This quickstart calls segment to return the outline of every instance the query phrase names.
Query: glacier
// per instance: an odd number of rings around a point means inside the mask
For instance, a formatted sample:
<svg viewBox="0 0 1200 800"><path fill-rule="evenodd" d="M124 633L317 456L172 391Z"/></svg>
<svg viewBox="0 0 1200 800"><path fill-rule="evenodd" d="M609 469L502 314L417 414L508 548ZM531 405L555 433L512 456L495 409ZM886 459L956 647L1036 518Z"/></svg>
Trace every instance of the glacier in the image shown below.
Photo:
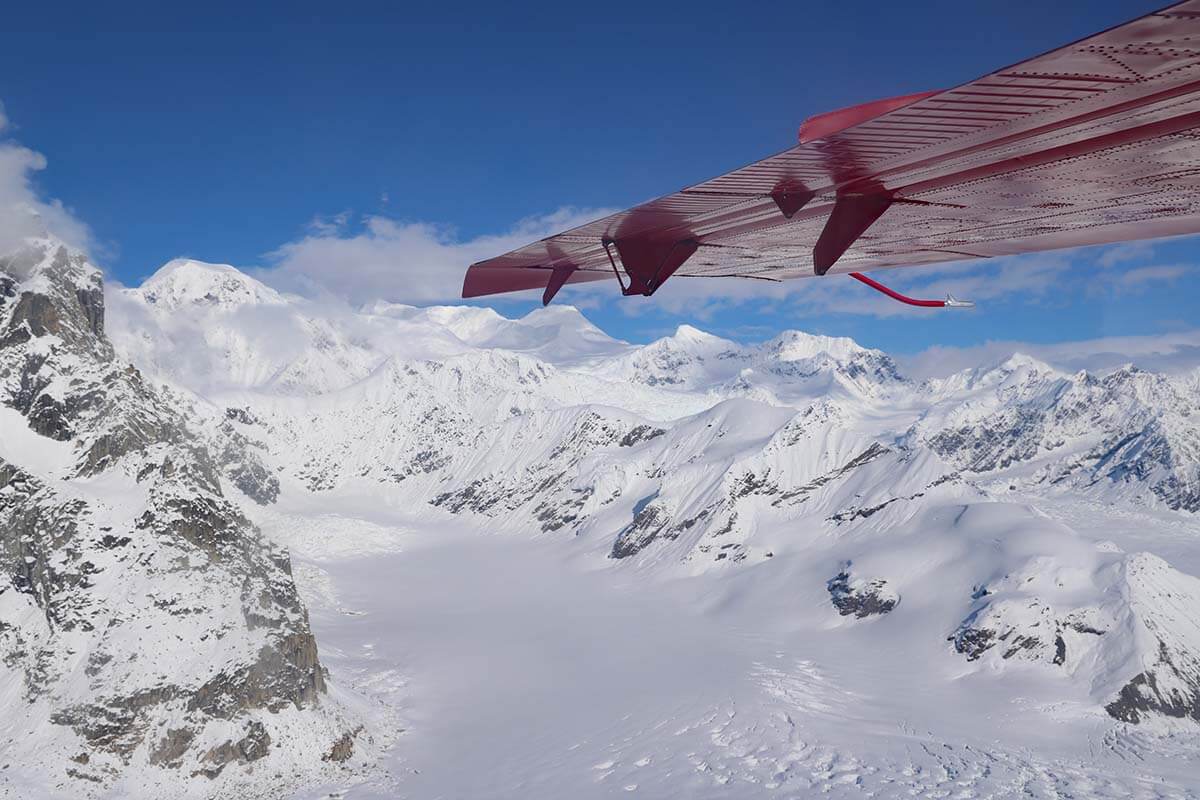
<svg viewBox="0 0 1200 800"><path fill-rule="evenodd" d="M14 588L0 593L1 791L13 797L812 797L1194 797L1200 794L1200 412L1200 371L1167 375L1128 365L1100 374L1067 372L1022 354L946 376L913 381L892 356L845 339L788 331L760 344L736 343L688 326L645 346L612 339L571 306L550 306L514 320L482 307L348 306L281 293L233 266L174 260L137 287L105 286L83 257L45 241L37 258L0 263L0 519L7 527L0 565ZM312 635L311 690L272 658L267 696L206 713L192 701L209 677L255 661L256 646ZM55 584L54 602L120 631L143 618L146 633L104 643L42 625L48 599L21 588L30 541L50 573L68 563L105 570ZM169 503L203 500L218 510L238 554L203 565ZM98 713L116 681L152 694L127 720ZM87 674L88 660L147 647L157 654L135 669ZM55 523L14 525L35 508L96 532L61 543ZM232 576L268 588L269 621L259 623L246 593L221 588ZM75 327L33 331L29 309L54 308ZM201 657L179 658L170 637L207 635ZM33 635L63 678L42 677L29 648ZM191 546L187 570L155 562ZM133 539L114 556L104 536Z"/></svg>

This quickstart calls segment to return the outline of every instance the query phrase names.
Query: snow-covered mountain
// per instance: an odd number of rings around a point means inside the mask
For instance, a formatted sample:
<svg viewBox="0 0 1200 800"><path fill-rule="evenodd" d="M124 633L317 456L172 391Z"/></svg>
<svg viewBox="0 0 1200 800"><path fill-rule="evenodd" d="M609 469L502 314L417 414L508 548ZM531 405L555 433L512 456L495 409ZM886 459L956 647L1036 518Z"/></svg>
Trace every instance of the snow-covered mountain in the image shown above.
<svg viewBox="0 0 1200 800"><path fill-rule="evenodd" d="M1200 700L1200 562L1200 380L1124 368L1105 375L1065 374L1023 355L925 383L908 379L890 356L848 340L788 331L760 345L736 344L688 326L645 346L611 339L568 305L509 320L487 308L378 305L364 309L281 294L232 267L175 260L137 288L108 287L104 328L54 330L0 350L8 419L0 454L60 493L117 511L104 534L137 541L139 559L122 573L153 582L155 558L179 563L150 516L158 496L225 509L243 560L205 560L206 577L240 569L306 601L327 675L313 664L320 685L289 709L292 739L270 717L274 701L244 703L226 716L269 732L272 754L315 768L296 780L357 796L609 797L639 790L653 796L1053 796L1054 792L1189 797L1198 791ZM25 331L13 307L83 304L78 319L98 319L99 289L93 272L18 269L9 261L5 331ZM168 596L195 595L197 636L242 613L246 637L260 633L257 614L243 610L258 591L220 592L220 578L193 589L191 557ZM266 797L254 742L232 737L215 788ZM29 367L61 341L122 378L88 377L71 366ZM141 583L122 594L139 614L156 614L168 591ZM207 740L143 767L153 777L214 751ZM137 430L139 445L93 447L95 430ZM191 687L203 666L159 667L160 683ZM50 550L101 567L99 545L46 544ZM303 604L265 629L307 635ZM272 546L291 549L296 591L282 553L255 562L260 532ZM70 684L96 708L111 691L93 681ZM41 434L66 442L61 461L40 457ZM79 603L95 597L90 573L69 585ZM10 693L6 710L41 701ZM98 648L89 639L73 647L80 660ZM149 621L156 636L175 632L168 621ZM406 730L373 767L368 759ZM173 468L185 455L205 466Z"/></svg>
<svg viewBox="0 0 1200 800"><path fill-rule="evenodd" d="M417 308L383 304L356 313L339 305L283 296L231 267L175 260L136 289L110 291L110 304L122 312L109 331L119 350L150 375L221 405L246 403L287 420L300 407L311 413L336 448L355 442L355 463L327 453L323 437L307 437L297 445L323 463L327 481L347 467L379 477L386 467L395 469L397 425L417 427L404 435L424 436L439 416L455 436L469 438L526 411L601 403L653 420L675 420L735 397L797 410L819 400L834 403L861 427L883 436L906 432L906 446L927 447L957 468L990 484L1111 496L1115 491L1130 502L1200 511L1200 380L1145 372L1131 365L1105 375L1065 374L1024 354L920 385L905 378L892 357L848 340L787 331L760 345L741 345L684 325L672 335L639 347L609 338L570 306L555 306L509 321L490 309L463 307ZM365 402L375 409L368 420L349 412ZM387 451L368 457L357 445Z"/></svg>
<svg viewBox="0 0 1200 800"><path fill-rule="evenodd" d="M271 502L279 488L247 441L231 431L205 441L171 395L150 387L136 369L116 356L104 332L105 308L99 271L55 240L36 240L0 261L0 615L1 706L6 779L20 796L43 796L55 784L67 795L185 790L200 797L226 769L284 770L293 787L322 772L322 759L356 724L331 697L305 609L295 589L287 551L266 540L229 497L232 490L253 502Z"/></svg>
<svg viewBox="0 0 1200 800"><path fill-rule="evenodd" d="M1134 502L1149 503L1156 501L1176 510L1200 511L1200 397L1193 382L1145 372L1130 364L1101 377L1082 372L1067 376L1027 356L1015 356L992 368L971 370L936 383L930 388L934 403L914 428L914 433L961 468L1015 484L1111 498L1118 494Z"/></svg>

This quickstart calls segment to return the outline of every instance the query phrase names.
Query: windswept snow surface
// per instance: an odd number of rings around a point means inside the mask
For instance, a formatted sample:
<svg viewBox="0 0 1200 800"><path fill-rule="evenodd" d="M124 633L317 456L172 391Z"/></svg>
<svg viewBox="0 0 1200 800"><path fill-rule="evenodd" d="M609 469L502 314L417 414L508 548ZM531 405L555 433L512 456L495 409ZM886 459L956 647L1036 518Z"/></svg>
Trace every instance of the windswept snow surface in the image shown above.
<svg viewBox="0 0 1200 800"><path fill-rule="evenodd" d="M317 556L297 571L315 589L308 602L332 677L397 709L404 730L384 772L354 785L321 786L306 798L339 788L349 798L548 798L663 797L1192 797L1199 769L1195 723L1164 722L1148 729L1119 723L1089 702L1088 689L1051 664L968 664L942 640L958 621L963 572L937 563L955 552L945 541L928 542L913 555L889 551L873 561L891 574L918 573L922 581L901 581L902 603L889 617L861 620L839 617L829 605L824 582L838 566L836 558L777 558L752 572L660 578L606 566L588 554L589 544L564 539L499 536L444 521L414 519L402 511L376 509L368 523L395 529L394 551L369 542L361 555ZM1028 524L1028 509L1000 507L976 530L989 543ZM1034 546L1032 531L1014 549Z"/></svg>
<svg viewBox="0 0 1200 800"><path fill-rule="evenodd" d="M341 311L277 294L230 268L174 261L139 289L110 290L110 335L122 355L190 401L199 424L245 438L281 483L277 502L241 506L265 534L288 547L331 685L360 698L365 726L391 746L374 766L295 795L306 798L500 798L1099 797L1190 798L1200 796L1200 511L1200 382L1124 368L1105 375L1067 374L1023 356L923 384L907 379L887 355L849 341L790 331L756 347L733 343L688 326L645 347L612 340L571 307L553 307L513 321L486 309L394 306Z"/></svg>

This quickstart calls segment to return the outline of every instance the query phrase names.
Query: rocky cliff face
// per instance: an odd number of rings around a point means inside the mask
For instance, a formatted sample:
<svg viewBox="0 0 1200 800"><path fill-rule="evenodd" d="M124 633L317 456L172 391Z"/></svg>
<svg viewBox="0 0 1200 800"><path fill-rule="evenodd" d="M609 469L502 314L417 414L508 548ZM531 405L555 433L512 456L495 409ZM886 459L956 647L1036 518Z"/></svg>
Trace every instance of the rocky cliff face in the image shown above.
<svg viewBox="0 0 1200 800"><path fill-rule="evenodd" d="M325 738L331 748L343 732L326 704L326 675L291 575L288 555L265 540L227 495L233 485L258 502L270 502L278 485L236 433L203 439L189 425L177 401L151 388L136 369L116 357L104 331L104 300L99 272L82 256L51 240L36 240L0 261L0 676L0 709L10 724L2 742L22 771L42 771L87 793L128 777L131 768L154 767L147 775L185 792L190 779L205 783L269 757L278 747L297 748L297 736L280 734L289 714L310 719L303 746L317 752Z"/></svg>

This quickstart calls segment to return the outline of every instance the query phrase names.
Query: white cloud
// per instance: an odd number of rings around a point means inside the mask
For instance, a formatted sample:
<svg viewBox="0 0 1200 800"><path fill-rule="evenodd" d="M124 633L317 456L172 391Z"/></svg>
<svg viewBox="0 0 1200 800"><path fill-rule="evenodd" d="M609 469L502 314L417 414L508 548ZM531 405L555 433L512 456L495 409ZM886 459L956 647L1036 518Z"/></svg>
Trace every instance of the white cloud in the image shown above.
<svg viewBox="0 0 1200 800"><path fill-rule="evenodd" d="M312 296L331 295L357 303L381 299L398 302L421 303L450 301L459 298L465 269L469 264L505 252L604 215L610 211L563 208L551 214L522 220L506 233L462 239L450 228L419 222L405 222L377 215L364 218L361 231L347 231L348 217L316 218L307 236L279 247L268 256L273 265L256 273L259 278L282 289Z"/></svg>
<svg viewBox="0 0 1200 800"><path fill-rule="evenodd" d="M1172 282L1188 274L1193 268L1189 265L1171 264L1173 265L1153 265L1131 269L1115 274L1112 279L1115 287L1119 290L1136 291L1146 288L1147 284L1158 282Z"/></svg>
<svg viewBox="0 0 1200 800"><path fill-rule="evenodd" d="M45 169L47 162L43 155L11 141L0 141L0 252L6 252L18 247L25 238L50 233L74 247L87 250L92 242L89 228L58 200L44 199L34 186L33 177L38 171ZM0 105L0 136L8 128L8 121Z"/></svg>
<svg viewBox="0 0 1200 800"><path fill-rule="evenodd" d="M1107 247L1099 254L1096 260L1097 264L1104 268L1109 268L1133 261L1143 262L1152 258L1155 251L1155 243L1147 240L1136 241L1123 243Z"/></svg>

